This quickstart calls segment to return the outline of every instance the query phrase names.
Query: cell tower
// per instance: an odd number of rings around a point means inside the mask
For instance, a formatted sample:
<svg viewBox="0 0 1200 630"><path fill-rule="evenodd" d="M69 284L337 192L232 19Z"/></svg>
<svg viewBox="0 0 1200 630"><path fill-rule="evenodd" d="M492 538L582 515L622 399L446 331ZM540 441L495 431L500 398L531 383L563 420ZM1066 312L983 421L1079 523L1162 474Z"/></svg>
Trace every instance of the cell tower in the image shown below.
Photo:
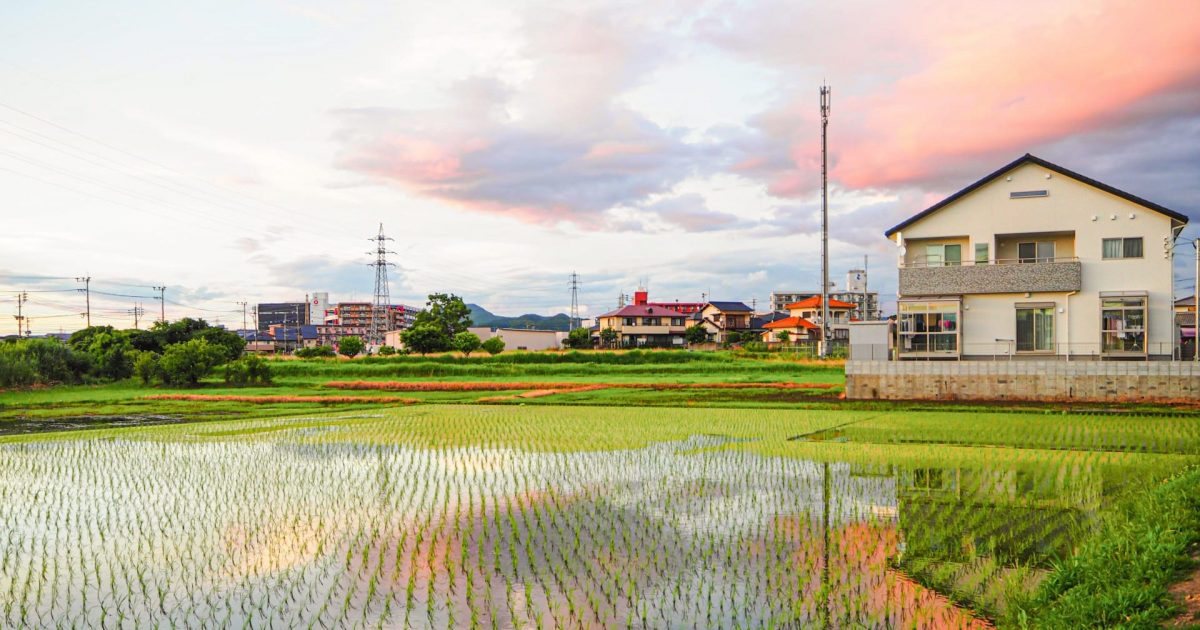
<svg viewBox="0 0 1200 630"><path fill-rule="evenodd" d="M573 271L570 277L569 285L571 289L571 298L570 315L569 330L573 330L580 324L578 295L579 281L578 274Z"/></svg>
<svg viewBox="0 0 1200 630"><path fill-rule="evenodd" d="M386 236L381 222L377 236L367 239L376 243L375 250L367 253L375 255L375 261L367 264L375 268L375 283L374 296L369 329L367 335L367 343L373 345L382 345L389 323L390 300L387 268L394 265L386 261L386 255L394 252L387 249L387 241L395 240Z"/></svg>

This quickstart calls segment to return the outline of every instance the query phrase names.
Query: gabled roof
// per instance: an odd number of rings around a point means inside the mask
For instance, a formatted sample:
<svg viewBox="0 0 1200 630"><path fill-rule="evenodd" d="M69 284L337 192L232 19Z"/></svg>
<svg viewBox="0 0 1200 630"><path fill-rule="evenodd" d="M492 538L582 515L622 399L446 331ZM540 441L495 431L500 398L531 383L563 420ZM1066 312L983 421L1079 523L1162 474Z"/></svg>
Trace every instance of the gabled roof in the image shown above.
<svg viewBox="0 0 1200 630"><path fill-rule="evenodd" d="M750 318L750 329L763 329L765 325L771 322L787 318L789 314L785 312L774 311L770 313L762 315L755 315Z"/></svg>
<svg viewBox="0 0 1200 630"><path fill-rule="evenodd" d="M890 238L893 234L918 221L965 196L1019 166L1029 163L1042 167L1096 188L1184 223L1188 222L1187 216L1080 174L1027 153L1021 157L982 178L934 205L916 214L886 231L885 236Z"/></svg>
<svg viewBox="0 0 1200 630"><path fill-rule="evenodd" d="M815 295L787 305L786 308L790 310L794 309L813 308L821 307L821 295ZM854 304L831 298L829 300L829 308L836 309L854 309L858 307Z"/></svg>
<svg viewBox="0 0 1200 630"><path fill-rule="evenodd" d="M818 330L819 326L816 325L804 318L798 317L787 317L769 323L764 326L765 329L782 329L803 328L809 330Z"/></svg>
<svg viewBox="0 0 1200 630"><path fill-rule="evenodd" d="M660 306L654 305L629 305L601 315L597 317L642 317L646 316L671 317L677 317L684 318L688 315Z"/></svg>
<svg viewBox="0 0 1200 630"><path fill-rule="evenodd" d="M743 303L735 301L710 301L705 304L705 306L713 306L722 311L741 312L752 312L753 309Z"/></svg>

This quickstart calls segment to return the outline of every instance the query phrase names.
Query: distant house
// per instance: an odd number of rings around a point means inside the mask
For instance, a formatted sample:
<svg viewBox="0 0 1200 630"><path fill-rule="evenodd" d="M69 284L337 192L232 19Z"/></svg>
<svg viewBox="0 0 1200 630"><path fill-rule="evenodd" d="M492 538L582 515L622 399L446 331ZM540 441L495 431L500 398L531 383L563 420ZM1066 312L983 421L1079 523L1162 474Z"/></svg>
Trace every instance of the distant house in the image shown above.
<svg viewBox="0 0 1200 630"><path fill-rule="evenodd" d="M721 301L711 301L704 304L699 311L692 315L693 322L703 327L708 334L709 341L720 343L726 343L729 339L729 333L740 333L752 330L751 321L753 314L753 309L741 302Z"/></svg>
<svg viewBox="0 0 1200 630"><path fill-rule="evenodd" d="M989 358L1016 355L1031 358L1172 358L1177 345L1171 250L1188 219L1185 215L1027 154L884 232L899 247L899 358Z"/></svg>
<svg viewBox="0 0 1200 630"><path fill-rule="evenodd" d="M769 342L780 341L779 333L786 330L790 341L809 339L816 340L821 339L822 319L822 308L821 295L809 297L787 305L788 313L787 318L781 318L764 325L763 340ZM829 324L833 339L847 339L851 314L856 308L855 304L829 298Z"/></svg>
<svg viewBox="0 0 1200 630"><path fill-rule="evenodd" d="M611 328L617 333L616 346L625 348L642 347L680 347L684 345L684 334L689 321L687 314L660 306L642 305L630 305L598 316L597 337L605 330ZM593 342L600 343L598 337Z"/></svg>

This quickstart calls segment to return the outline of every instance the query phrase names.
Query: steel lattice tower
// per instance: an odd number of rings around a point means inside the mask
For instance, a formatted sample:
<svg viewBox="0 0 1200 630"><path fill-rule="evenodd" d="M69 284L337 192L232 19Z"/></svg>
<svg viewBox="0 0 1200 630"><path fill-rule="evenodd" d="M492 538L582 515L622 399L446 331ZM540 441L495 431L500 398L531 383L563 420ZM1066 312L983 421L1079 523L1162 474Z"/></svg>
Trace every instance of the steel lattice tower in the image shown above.
<svg viewBox="0 0 1200 630"><path fill-rule="evenodd" d="M389 323L390 299L387 268L394 265L388 262L386 257L388 253L396 253L387 249L387 241L395 240L386 236L381 222L377 236L367 239L376 243L375 250L367 253L376 255L374 262L367 264L375 268L375 283L373 304L366 342L374 346L383 344Z"/></svg>
<svg viewBox="0 0 1200 630"><path fill-rule="evenodd" d="M571 289L571 298L569 330L573 330L580 325L578 293L579 283L578 274L573 271L570 277L569 285Z"/></svg>

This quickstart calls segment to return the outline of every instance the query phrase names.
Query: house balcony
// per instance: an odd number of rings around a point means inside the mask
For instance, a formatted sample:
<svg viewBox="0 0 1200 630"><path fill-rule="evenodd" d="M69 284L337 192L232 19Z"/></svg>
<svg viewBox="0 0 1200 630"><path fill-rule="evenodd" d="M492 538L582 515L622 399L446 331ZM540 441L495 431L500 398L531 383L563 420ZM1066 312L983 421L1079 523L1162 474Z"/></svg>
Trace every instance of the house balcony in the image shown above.
<svg viewBox="0 0 1200 630"><path fill-rule="evenodd" d="M1005 259L976 263L964 261L960 264L906 264L899 269L899 293L904 296L982 294L1053 292L1080 291L1082 283L1082 268L1078 258Z"/></svg>

